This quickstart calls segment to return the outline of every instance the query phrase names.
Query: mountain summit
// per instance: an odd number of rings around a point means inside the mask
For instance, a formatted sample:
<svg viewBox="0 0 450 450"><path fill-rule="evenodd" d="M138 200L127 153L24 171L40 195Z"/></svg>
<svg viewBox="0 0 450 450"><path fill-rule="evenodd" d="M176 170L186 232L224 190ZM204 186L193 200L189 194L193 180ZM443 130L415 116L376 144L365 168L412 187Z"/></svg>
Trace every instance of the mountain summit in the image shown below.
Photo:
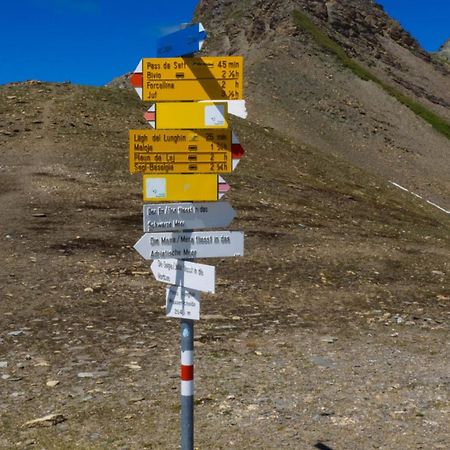
<svg viewBox="0 0 450 450"><path fill-rule="evenodd" d="M338 156L383 178L397 183L450 210L450 185L448 178L450 163L450 69L446 64L435 61L401 25L386 14L381 6L371 0L282 0L275 2L268 0L200 0L194 18L201 21L210 34L204 50L205 54L244 54L246 64L246 96L249 104L250 120L279 131L297 141Z"/></svg>
<svg viewBox="0 0 450 450"><path fill-rule="evenodd" d="M436 53L440 56L450 61L450 39L448 39L440 48L438 52Z"/></svg>

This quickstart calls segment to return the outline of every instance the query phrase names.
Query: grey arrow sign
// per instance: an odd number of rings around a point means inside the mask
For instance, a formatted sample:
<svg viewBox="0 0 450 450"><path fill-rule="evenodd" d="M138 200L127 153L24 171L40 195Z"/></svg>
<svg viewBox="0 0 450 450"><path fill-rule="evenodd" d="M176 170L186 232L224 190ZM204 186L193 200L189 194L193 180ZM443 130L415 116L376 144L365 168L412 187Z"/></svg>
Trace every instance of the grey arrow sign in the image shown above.
<svg viewBox="0 0 450 450"><path fill-rule="evenodd" d="M214 293L215 291L215 267L213 266L175 259L159 259L152 262L151 266L151 270L156 280L166 283L200 291Z"/></svg>
<svg viewBox="0 0 450 450"><path fill-rule="evenodd" d="M224 227L229 225L235 216L235 211L228 202L201 202L190 203L173 203L151 204L145 204L143 208L143 226L144 232L164 231L187 230Z"/></svg>
<svg viewBox="0 0 450 450"><path fill-rule="evenodd" d="M244 236L243 232L233 231L205 231L203 232L175 232L153 233L145 233L134 246L135 250L146 260L155 259L165 259L169 258L180 259L205 258L212 257L225 257L242 256L244 253L243 241L244 243Z"/></svg>

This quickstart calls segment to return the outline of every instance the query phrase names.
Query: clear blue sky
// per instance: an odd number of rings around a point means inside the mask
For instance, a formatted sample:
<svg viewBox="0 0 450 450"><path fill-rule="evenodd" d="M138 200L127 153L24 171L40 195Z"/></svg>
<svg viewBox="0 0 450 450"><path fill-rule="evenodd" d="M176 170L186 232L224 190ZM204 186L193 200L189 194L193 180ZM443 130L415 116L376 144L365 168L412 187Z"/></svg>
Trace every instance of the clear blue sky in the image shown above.
<svg viewBox="0 0 450 450"><path fill-rule="evenodd" d="M197 0L0 0L0 84L31 79L50 81L70 81L81 84L103 85L115 77L134 70L141 57L154 57L156 52L155 43L156 39L165 34L175 31L182 23L191 21Z"/></svg>
<svg viewBox="0 0 450 450"><path fill-rule="evenodd" d="M0 84L31 79L50 81L69 81L82 84L103 85L115 77L134 69L139 59L145 56L150 57L155 55L155 40L162 35L175 30L180 24L191 20L197 0L134 0L130 1L116 0L3 0L0 5ZM450 0L379 0L385 7L386 11L401 22L421 43L428 51L436 50L450 35Z"/></svg>
<svg viewBox="0 0 450 450"><path fill-rule="evenodd" d="M411 33L427 51L436 51L446 40L450 39L450 0L375 0L383 6L386 12L392 17L399 21L405 29Z"/></svg>

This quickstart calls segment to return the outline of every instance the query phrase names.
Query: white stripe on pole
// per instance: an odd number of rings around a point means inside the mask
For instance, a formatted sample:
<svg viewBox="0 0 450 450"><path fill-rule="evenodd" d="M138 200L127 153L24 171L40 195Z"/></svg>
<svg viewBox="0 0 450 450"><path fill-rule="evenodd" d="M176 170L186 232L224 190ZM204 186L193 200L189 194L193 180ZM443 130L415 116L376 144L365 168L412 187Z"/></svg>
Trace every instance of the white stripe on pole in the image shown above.
<svg viewBox="0 0 450 450"><path fill-rule="evenodd" d="M194 381L183 381L182 379L181 384L181 395L184 396L193 396L194 394Z"/></svg>
<svg viewBox="0 0 450 450"><path fill-rule="evenodd" d="M181 364L186 366L190 366L194 365L194 352L192 351L182 351L181 354Z"/></svg>

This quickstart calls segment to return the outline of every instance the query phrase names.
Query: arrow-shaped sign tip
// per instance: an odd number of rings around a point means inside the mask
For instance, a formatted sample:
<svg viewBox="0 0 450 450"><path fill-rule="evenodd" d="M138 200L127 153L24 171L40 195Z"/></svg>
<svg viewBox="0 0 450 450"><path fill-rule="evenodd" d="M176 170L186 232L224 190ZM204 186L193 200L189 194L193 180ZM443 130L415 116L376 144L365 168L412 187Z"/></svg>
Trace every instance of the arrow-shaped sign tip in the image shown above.
<svg viewBox="0 0 450 450"><path fill-rule="evenodd" d="M145 260L145 253L146 247L145 243L146 239L146 235L144 234L136 243L134 246L134 248Z"/></svg>

